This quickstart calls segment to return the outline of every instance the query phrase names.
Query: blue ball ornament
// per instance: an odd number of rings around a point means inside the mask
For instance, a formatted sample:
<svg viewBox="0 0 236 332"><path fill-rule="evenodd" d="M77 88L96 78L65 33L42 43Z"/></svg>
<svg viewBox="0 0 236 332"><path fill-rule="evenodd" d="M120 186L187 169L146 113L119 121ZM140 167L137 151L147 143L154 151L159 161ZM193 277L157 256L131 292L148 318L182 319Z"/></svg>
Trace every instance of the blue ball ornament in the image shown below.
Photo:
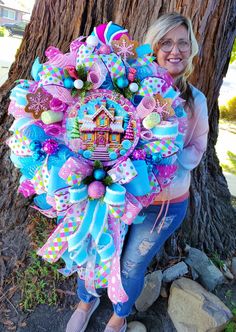
<svg viewBox="0 0 236 332"><path fill-rule="evenodd" d="M116 82L117 86L122 89L128 86L129 84L129 82L127 78L123 76L121 77L119 77Z"/></svg>
<svg viewBox="0 0 236 332"><path fill-rule="evenodd" d="M152 157L152 161L153 163L157 163L161 161L162 157L161 158L161 154L155 153L157 154L153 154Z"/></svg>
<svg viewBox="0 0 236 332"><path fill-rule="evenodd" d="M42 146L40 141L36 140L32 141L29 146L29 147L31 151L35 151L40 150Z"/></svg>
<svg viewBox="0 0 236 332"><path fill-rule="evenodd" d="M43 161L45 159L46 155L43 151L39 150L37 151L35 151L32 155L33 160L36 161Z"/></svg>
<svg viewBox="0 0 236 332"><path fill-rule="evenodd" d="M97 180L103 180L105 178L106 174L105 170L101 169L96 169L95 171L94 169L93 175L96 181Z"/></svg>
<svg viewBox="0 0 236 332"><path fill-rule="evenodd" d="M112 161L113 160L117 159L117 153L113 151L109 153L109 157Z"/></svg>
<svg viewBox="0 0 236 332"><path fill-rule="evenodd" d="M92 155L92 152L89 150L85 150L83 153L83 157L87 159L90 159Z"/></svg>
<svg viewBox="0 0 236 332"><path fill-rule="evenodd" d="M70 77L68 77L64 79L63 83L65 88L70 89L74 87L74 80Z"/></svg>

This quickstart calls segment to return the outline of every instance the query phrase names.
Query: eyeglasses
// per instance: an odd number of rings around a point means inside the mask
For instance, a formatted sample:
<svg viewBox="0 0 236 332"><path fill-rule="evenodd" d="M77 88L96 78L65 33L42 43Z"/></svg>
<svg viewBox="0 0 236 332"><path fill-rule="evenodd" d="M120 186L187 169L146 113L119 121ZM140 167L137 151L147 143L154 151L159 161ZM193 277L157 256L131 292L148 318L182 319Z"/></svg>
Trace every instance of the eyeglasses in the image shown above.
<svg viewBox="0 0 236 332"><path fill-rule="evenodd" d="M169 53L167 52L171 52L175 45L176 45L179 51L181 52L185 52L190 50L190 42L187 40L179 40L176 42L175 42L172 40L166 40L159 42L159 49L160 49L164 52Z"/></svg>

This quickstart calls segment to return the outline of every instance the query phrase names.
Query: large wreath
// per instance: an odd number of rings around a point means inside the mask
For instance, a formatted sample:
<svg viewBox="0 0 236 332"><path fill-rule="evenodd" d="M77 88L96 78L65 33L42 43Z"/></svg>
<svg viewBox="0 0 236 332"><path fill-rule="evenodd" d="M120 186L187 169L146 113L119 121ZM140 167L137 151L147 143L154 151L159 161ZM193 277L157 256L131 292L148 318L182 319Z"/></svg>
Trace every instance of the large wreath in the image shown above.
<svg viewBox="0 0 236 332"><path fill-rule="evenodd" d="M155 64L149 45L141 45L132 40L124 28L111 22L96 27L90 36L78 38L71 43L69 53L64 54L57 48L50 46L45 53L49 61L42 64L36 58L31 71L33 80L19 80L11 93L9 111L14 117L15 121L10 129L13 133L8 142L11 152L11 160L22 174L18 191L26 197L34 195L34 207L49 218L57 218L57 226L45 244L38 252L46 261L54 262L61 258L65 260L66 267L60 271L67 276L78 270L80 277L85 279L86 288L92 294L97 295L96 287L108 287L108 295L114 303L127 301L127 296L121 284L119 260L127 227L134 222L140 222L139 213L143 207L150 205L161 190L170 184L176 173L176 154L183 146L186 118L179 92L173 86L173 81L166 71Z"/></svg>

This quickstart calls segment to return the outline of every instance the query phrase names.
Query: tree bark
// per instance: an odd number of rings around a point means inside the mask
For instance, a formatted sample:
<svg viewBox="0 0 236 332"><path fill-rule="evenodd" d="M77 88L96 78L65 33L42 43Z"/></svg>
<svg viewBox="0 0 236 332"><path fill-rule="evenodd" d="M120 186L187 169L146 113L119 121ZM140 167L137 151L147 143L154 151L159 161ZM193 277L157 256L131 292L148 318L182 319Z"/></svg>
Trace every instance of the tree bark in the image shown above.
<svg viewBox="0 0 236 332"><path fill-rule="evenodd" d="M141 41L151 23L161 14L172 11L179 12L191 18L200 47L200 51L194 74L191 78L191 82L204 92L208 100L210 129L207 152L199 167L193 172L190 205L188 215L179 235L192 245L208 252L216 251L227 256L231 255L235 250L236 226L235 221L236 214L230 203L230 194L217 157L214 146L217 140L219 113L217 101L223 78L227 70L231 51L236 33L236 4L234 0L210 0L202 2L195 0L191 2L183 0L165 0L161 1L149 0L82 0L36 0L30 23L26 27L25 34L15 60L10 69L8 81L0 88L0 103L1 107L0 120L1 126L0 130L1 144L0 192L2 193L0 203L0 227L2 234L2 257L10 256L10 260L0 259L1 268L0 275L2 280L16 264L17 259L24 257L29 241L26 227L29 221L29 209L30 201L17 194L19 175L9 158L9 150L4 142L9 135L8 130L13 120L7 113L7 109L9 102L9 92L13 88L15 80L22 78L30 78L30 72L34 59L38 56L41 62L45 61L44 52L49 45L54 45L64 52L68 52L70 42L79 36L90 34L94 26L110 21L126 27L133 38Z"/></svg>

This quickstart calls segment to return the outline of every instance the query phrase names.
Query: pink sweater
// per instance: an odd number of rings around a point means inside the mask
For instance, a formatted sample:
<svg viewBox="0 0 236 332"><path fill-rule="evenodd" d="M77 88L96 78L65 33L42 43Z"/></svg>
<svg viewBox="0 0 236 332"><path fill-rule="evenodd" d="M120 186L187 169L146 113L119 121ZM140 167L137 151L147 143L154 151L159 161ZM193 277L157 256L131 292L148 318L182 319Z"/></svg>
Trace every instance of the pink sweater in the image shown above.
<svg viewBox="0 0 236 332"><path fill-rule="evenodd" d="M157 196L156 201L163 201L177 199L182 196L186 196L189 190L191 177L191 170L198 166L205 151L207 146L207 139L209 127L208 122L208 112L207 107L206 98L203 93L193 86L191 85L192 92L194 100L194 111L192 115L189 111L188 114L188 122L186 135L185 137L184 148L178 153L177 158L178 168L177 173L170 186L166 188Z"/></svg>

